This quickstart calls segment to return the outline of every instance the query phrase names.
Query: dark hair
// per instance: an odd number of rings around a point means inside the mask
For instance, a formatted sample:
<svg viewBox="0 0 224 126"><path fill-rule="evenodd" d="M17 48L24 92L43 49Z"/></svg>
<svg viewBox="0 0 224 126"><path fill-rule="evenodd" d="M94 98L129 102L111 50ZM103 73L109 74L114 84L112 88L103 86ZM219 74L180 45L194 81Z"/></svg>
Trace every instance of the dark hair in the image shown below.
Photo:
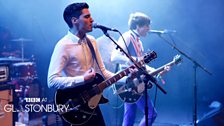
<svg viewBox="0 0 224 126"><path fill-rule="evenodd" d="M65 21L69 27L69 28L73 28L71 27L73 26L71 21L72 17L80 18L78 17L82 14L82 10L85 8L89 9L87 8L89 8L88 4L83 2L84 3L74 3L67 6L64 11L63 16L63 17Z"/></svg>
<svg viewBox="0 0 224 126"><path fill-rule="evenodd" d="M146 15L146 14L139 12L134 13L130 14L129 21L128 22L129 28L133 30L137 28L137 25L141 27L142 26L146 25L150 25L150 21L151 23L149 16Z"/></svg>

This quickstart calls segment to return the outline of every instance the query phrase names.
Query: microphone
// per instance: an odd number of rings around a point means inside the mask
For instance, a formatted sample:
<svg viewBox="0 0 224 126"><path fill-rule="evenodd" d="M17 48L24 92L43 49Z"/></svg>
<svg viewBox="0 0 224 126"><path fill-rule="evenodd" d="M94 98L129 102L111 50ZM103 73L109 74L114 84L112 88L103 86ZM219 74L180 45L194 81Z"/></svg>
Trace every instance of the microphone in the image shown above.
<svg viewBox="0 0 224 126"><path fill-rule="evenodd" d="M94 28L98 28L102 30L104 32L108 31L107 30L111 31L118 32L118 30L113 28L110 28L102 25L96 24L98 23L93 23L92 26Z"/></svg>
<svg viewBox="0 0 224 126"><path fill-rule="evenodd" d="M176 30L169 30L166 29L162 30L150 30L149 33L161 34L165 34L176 33Z"/></svg>

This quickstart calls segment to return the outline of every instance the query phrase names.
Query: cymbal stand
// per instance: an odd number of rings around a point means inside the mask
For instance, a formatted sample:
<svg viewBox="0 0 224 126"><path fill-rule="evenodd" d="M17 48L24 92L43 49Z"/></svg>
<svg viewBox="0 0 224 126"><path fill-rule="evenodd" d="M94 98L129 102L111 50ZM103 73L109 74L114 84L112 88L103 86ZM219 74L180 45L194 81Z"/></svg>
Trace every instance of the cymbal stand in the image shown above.
<svg viewBox="0 0 224 126"><path fill-rule="evenodd" d="M24 40L21 40L21 54L22 62L24 62Z"/></svg>

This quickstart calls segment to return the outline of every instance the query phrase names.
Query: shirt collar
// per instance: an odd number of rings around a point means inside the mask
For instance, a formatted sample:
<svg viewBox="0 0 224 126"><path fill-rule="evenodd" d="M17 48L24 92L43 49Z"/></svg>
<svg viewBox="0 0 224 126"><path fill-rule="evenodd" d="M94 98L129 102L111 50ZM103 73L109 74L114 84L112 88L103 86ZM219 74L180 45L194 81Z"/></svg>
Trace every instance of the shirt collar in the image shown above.
<svg viewBox="0 0 224 126"><path fill-rule="evenodd" d="M68 30L67 37L73 41L71 42L78 43L80 41L80 37L79 39L76 35L73 34L69 31Z"/></svg>

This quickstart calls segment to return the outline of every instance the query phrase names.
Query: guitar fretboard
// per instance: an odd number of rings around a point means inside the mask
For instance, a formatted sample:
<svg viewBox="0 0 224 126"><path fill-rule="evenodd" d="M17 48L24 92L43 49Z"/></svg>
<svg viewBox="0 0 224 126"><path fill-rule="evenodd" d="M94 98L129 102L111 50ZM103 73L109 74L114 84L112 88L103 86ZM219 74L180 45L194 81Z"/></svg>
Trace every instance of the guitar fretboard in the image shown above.
<svg viewBox="0 0 224 126"><path fill-rule="evenodd" d="M112 77L104 81L99 84L98 83L98 88L99 88L101 92L106 88L119 80L123 77L128 75L130 73L129 69L131 68L135 68L135 65L131 65L131 66L122 71L118 73ZM142 60L138 62L137 63L138 66L142 66L144 63L144 61Z"/></svg>
<svg viewBox="0 0 224 126"><path fill-rule="evenodd" d="M172 61L158 68L154 71L149 73L151 76L154 76L158 74L165 69L165 66L172 66L176 64L174 61Z"/></svg>

